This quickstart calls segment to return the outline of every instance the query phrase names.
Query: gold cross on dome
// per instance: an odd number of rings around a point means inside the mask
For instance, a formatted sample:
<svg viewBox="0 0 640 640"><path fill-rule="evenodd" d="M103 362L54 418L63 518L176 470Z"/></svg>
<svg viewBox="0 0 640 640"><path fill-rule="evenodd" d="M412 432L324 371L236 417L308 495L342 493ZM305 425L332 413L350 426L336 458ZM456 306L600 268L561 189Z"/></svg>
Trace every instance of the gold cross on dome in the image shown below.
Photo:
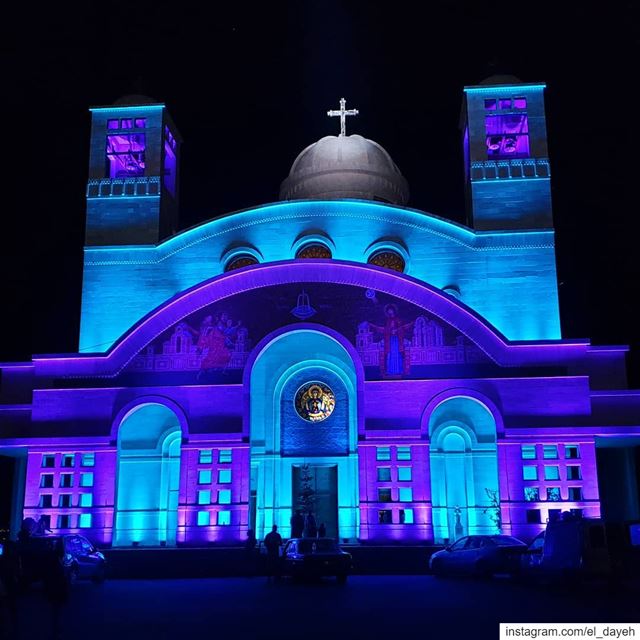
<svg viewBox="0 0 640 640"><path fill-rule="evenodd" d="M354 116L359 114L359 110L355 109L346 110L346 99L342 98L340 100L340 110L328 110L327 115L331 117L338 116L340 117L340 137L344 137L346 134L346 116Z"/></svg>

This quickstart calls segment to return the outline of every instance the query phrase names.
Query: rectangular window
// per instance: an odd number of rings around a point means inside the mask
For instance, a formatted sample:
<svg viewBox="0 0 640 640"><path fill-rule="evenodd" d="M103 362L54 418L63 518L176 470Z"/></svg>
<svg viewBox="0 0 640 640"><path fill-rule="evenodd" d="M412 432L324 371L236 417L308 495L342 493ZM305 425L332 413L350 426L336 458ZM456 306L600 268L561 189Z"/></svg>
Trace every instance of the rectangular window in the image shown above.
<svg viewBox="0 0 640 640"><path fill-rule="evenodd" d="M539 501L539 487L525 487L524 492L525 501L530 502L534 502Z"/></svg>
<svg viewBox="0 0 640 640"><path fill-rule="evenodd" d="M73 475L71 474L62 474L60 475L60 479L59 486L62 488L69 488L73 487Z"/></svg>
<svg viewBox="0 0 640 640"><path fill-rule="evenodd" d="M231 502L231 490L226 489L224 490L219 490L218 493L218 503L221 504L230 504Z"/></svg>
<svg viewBox="0 0 640 640"><path fill-rule="evenodd" d="M93 467L95 464L95 453L91 452L87 453L83 453L81 456L81 466L86 467Z"/></svg>
<svg viewBox="0 0 640 640"><path fill-rule="evenodd" d="M41 494L40 496L39 507L42 508L48 508L52 507L52 495L50 494Z"/></svg>
<svg viewBox="0 0 640 640"><path fill-rule="evenodd" d="M497 106L497 101L494 99L485 99L484 102L484 108L487 110L496 110Z"/></svg>
<svg viewBox="0 0 640 640"><path fill-rule="evenodd" d="M219 526L226 526L231 524L231 512L229 511L219 511L218 514L218 521L217 521Z"/></svg>
<svg viewBox="0 0 640 640"><path fill-rule="evenodd" d="M565 459L580 459L579 445L565 445Z"/></svg>
<svg viewBox="0 0 640 640"><path fill-rule="evenodd" d="M499 100L499 108L502 109L511 109L512 103L511 98L504 98Z"/></svg>
<svg viewBox="0 0 640 640"><path fill-rule="evenodd" d="M200 450L199 453L199 464L208 464L212 463L213 459L212 450L208 449L210 450Z"/></svg>
<svg viewBox="0 0 640 640"><path fill-rule="evenodd" d="M107 135L106 148L107 174L109 178L144 176L145 168L145 158L146 138L144 133L121 133L117 134Z"/></svg>
<svg viewBox="0 0 640 640"><path fill-rule="evenodd" d="M566 470L567 480L581 480L581 470L580 466L567 465Z"/></svg>
<svg viewBox="0 0 640 640"><path fill-rule="evenodd" d="M538 480L538 473L537 466L525 465L523 467L523 480Z"/></svg>
<svg viewBox="0 0 640 640"><path fill-rule="evenodd" d="M392 511L390 510L379 510L378 513L378 523L381 524L391 524L392 522Z"/></svg>
<svg viewBox="0 0 640 640"><path fill-rule="evenodd" d="M133 119L129 118L122 118L120 122L120 128L123 129L129 129L133 128Z"/></svg>
<svg viewBox="0 0 640 640"><path fill-rule="evenodd" d="M42 461L41 466L45 468L54 468L55 466L55 454L48 454L42 456Z"/></svg>
<svg viewBox="0 0 640 640"><path fill-rule="evenodd" d="M582 491L582 487L568 487L568 499L571 501L579 501L583 500Z"/></svg>
<svg viewBox="0 0 640 640"><path fill-rule="evenodd" d="M78 528L90 528L92 525L92 513L81 513L78 518Z"/></svg>
<svg viewBox="0 0 640 640"><path fill-rule="evenodd" d="M536 445L521 445L521 459L536 459Z"/></svg>
<svg viewBox="0 0 640 640"><path fill-rule="evenodd" d="M94 476L93 472L89 472L85 473L80 473L80 487L93 487L94 483Z"/></svg>
<svg viewBox="0 0 640 640"><path fill-rule="evenodd" d="M398 467L398 481L412 481L412 467Z"/></svg>
<svg viewBox="0 0 640 640"><path fill-rule="evenodd" d="M209 511L198 511L197 514L197 525L200 526L209 526L210 524L210 515L211 515Z"/></svg>
<svg viewBox="0 0 640 640"><path fill-rule="evenodd" d="M380 461L387 461L391 459L390 447L377 447L376 452L376 459Z"/></svg>
<svg viewBox="0 0 640 640"><path fill-rule="evenodd" d="M551 522L556 522L560 519L562 511L561 509L549 509L548 512L548 521Z"/></svg>
<svg viewBox="0 0 640 640"><path fill-rule="evenodd" d="M221 463L231 463L232 461L232 450L230 449L220 449L218 455L218 462Z"/></svg>
<svg viewBox="0 0 640 640"><path fill-rule="evenodd" d="M63 454L62 457L62 467L66 468L70 468L74 467L75 461L75 454Z"/></svg>
<svg viewBox="0 0 640 640"><path fill-rule="evenodd" d="M397 447L397 453L396 458L400 461L406 461L411 460L411 447Z"/></svg>
<svg viewBox="0 0 640 640"><path fill-rule="evenodd" d="M561 492L559 487L547 487L546 491L547 497L547 501L556 502L561 501Z"/></svg>
<svg viewBox="0 0 640 640"><path fill-rule="evenodd" d="M400 524L414 524L414 516L413 509L399 509L399 520Z"/></svg>
<svg viewBox="0 0 640 640"><path fill-rule="evenodd" d="M59 515L57 521L57 528L60 529L66 529L70 528L70 515L66 514L64 515Z"/></svg>
<svg viewBox="0 0 640 640"><path fill-rule="evenodd" d="M63 507L67 508L72 506L71 502L72 498L72 494L62 494L60 495L59 496L59 507Z"/></svg>
<svg viewBox="0 0 640 640"><path fill-rule="evenodd" d="M197 500L198 504L202 505L203 504L211 504L211 491L209 490L201 490L197 492Z"/></svg>
<svg viewBox="0 0 640 640"><path fill-rule="evenodd" d="M92 507L93 503L93 495L90 493L82 493L84 494L80 494L79 501L79 506L82 507Z"/></svg>
<svg viewBox="0 0 640 640"><path fill-rule="evenodd" d="M515 97L513 101L513 108L518 109L526 109L527 107L527 101L525 97Z"/></svg>
<svg viewBox="0 0 640 640"><path fill-rule="evenodd" d="M107 129L111 130L120 128L119 127L119 120L117 119L111 119L107 120Z"/></svg>
<svg viewBox="0 0 640 640"><path fill-rule="evenodd" d="M220 469L218 472L218 484L227 484L232 482L232 476L231 469Z"/></svg>
<svg viewBox="0 0 640 640"><path fill-rule="evenodd" d="M145 128L146 126L146 118L135 118L134 123L136 128Z"/></svg>
<svg viewBox="0 0 640 640"><path fill-rule="evenodd" d="M526 509L526 519L528 524L537 524L541 523L541 513L540 509Z"/></svg>
<svg viewBox="0 0 640 640"><path fill-rule="evenodd" d="M198 470L198 484L210 484L212 481L212 471L209 469L205 470Z"/></svg>
<svg viewBox="0 0 640 640"><path fill-rule="evenodd" d="M543 455L544 459L558 459L558 449L557 445L543 445Z"/></svg>
<svg viewBox="0 0 640 640"><path fill-rule="evenodd" d="M544 476L545 480L560 480L559 466L544 466Z"/></svg>
<svg viewBox="0 0 640 640"><path fill-rule="evenodd" d="M378 491L378 501L381 502L391 502L392 498L391 497L391 489L389 488L379 488Z"/></svg>
<svg viewBox="0 0 640 640"><path fill-rule="evenodd" d="M378 482L391 482L391 471L390 467L377 467L377 478Z"/></svg>
<svg viewBox="0 0 640 640"><path fill-rule="evenodd" d="M492 114L485 117L486 146L488 159L498 159L525 158L529 157L528 117L525 113L517 113L513 114Z"/></svg>
<svg viewBox="0 0 640 640"><path fill-rule="evenodd" d="M412 502L413 500L412 491L412 487L400 487L398 491L399 491L399 502Z"/></svg>
<svg viewBox="0 0 640 640"><path fill-rule="evenodd" d="M45 488L53 488L54 484L54 475L52 474L42 474L41 477L40 487Z"/></svg>

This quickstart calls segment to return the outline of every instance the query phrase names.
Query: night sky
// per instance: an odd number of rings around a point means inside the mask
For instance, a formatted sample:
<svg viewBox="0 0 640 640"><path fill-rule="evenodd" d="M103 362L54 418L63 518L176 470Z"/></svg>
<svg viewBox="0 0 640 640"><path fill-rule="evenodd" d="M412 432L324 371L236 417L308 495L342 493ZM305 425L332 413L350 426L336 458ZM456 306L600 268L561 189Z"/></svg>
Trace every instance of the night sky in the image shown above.
<svg viewBox="0 0 640 640"><path fill-rule="evenodd" d="M227 212L277 200L279 186L299 151L322 136L337 133L338 122L324 115L343 95L360 116L348 119L348 131L374 139L385 147L410 183L410 206L463 223L464 219L462 155L458 125L463 85L475 84L492 73L513 73L526 82L547 82L546 100L563 330L566 338L591 338L594 344L631 344L631 383L640 386L640 326L635 315L639 290L637 114L637 62L640 57L640 15L632 2L562 3L562 12L538 3L473 3L472 8L453 2L382 2L342 3L328 0L284 3L204 3L199 7L174 3L170 11L157 3L90 3L81 11L34 11L27 22L16 23L2 43L2 104L5 139L2 221L2 330L0 361L25 360L33 353L73 352L77 347L90 121L89 106L109 104L124 94L143 93L166 103L184 139L181 178L181 229Z"/></svg>

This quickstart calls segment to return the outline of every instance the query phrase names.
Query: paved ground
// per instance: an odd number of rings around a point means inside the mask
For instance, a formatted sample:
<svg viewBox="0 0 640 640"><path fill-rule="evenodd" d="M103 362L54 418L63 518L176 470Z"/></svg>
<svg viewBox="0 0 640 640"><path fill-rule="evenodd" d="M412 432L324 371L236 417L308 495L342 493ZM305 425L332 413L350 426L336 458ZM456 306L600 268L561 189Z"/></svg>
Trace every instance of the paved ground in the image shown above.
<svg viewBox="0 0 640 640"><path fill-rule="evenodd" d="M281 583L267 584L264 578L227 578L180 580L111 580L102 585L83 583L74 585L70 601L63 615L63 638L70 640L140 640L238 638L296 640L319 638L326 640L408 637L442 640L491 638L498 640L498 622L590 622L623 622L640 620L639 594L626 589L613 591L606 588L585 588L571 592L555 588L515 584L507 580L480 581L457 579L438 580L432 576L352 576L346 586L340 586L330 581L306 584ZM21 600L19 614L20 638L48 640L50 610L41 593L35 590Z"/></svg>

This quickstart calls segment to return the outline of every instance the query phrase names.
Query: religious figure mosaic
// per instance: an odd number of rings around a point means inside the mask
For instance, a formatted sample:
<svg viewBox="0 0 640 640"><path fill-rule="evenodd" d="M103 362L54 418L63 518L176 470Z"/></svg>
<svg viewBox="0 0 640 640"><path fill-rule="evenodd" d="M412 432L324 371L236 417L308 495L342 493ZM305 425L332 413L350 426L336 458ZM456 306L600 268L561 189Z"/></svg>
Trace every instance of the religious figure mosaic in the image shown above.
<svg viewBox="0 0 640 640"><path fill-rule="evenodd" d="M280 328L302 322L311 322L331 328L352 342L364 366L366 379L394 379L434 375L433 367L488 363L485 354L456 329L426 310L382 292L348 285L321 283L303 283L269 287L236 295L231 299L209 305L178 322L151 343L132 360L128 370L142 375L175 373L174 382L209 384L217 382L239 383L250 353L256 344L270 333Z"/></svg>
<svg viewBox="0 0 640 640"><path fill-rule="evenodd" d="M335 407L335 397L333 392L326 384L319 382L308 382L299 388L294 399L296 411L300 417L309 422L319 422L324 420L330 416Z"/></svg>

